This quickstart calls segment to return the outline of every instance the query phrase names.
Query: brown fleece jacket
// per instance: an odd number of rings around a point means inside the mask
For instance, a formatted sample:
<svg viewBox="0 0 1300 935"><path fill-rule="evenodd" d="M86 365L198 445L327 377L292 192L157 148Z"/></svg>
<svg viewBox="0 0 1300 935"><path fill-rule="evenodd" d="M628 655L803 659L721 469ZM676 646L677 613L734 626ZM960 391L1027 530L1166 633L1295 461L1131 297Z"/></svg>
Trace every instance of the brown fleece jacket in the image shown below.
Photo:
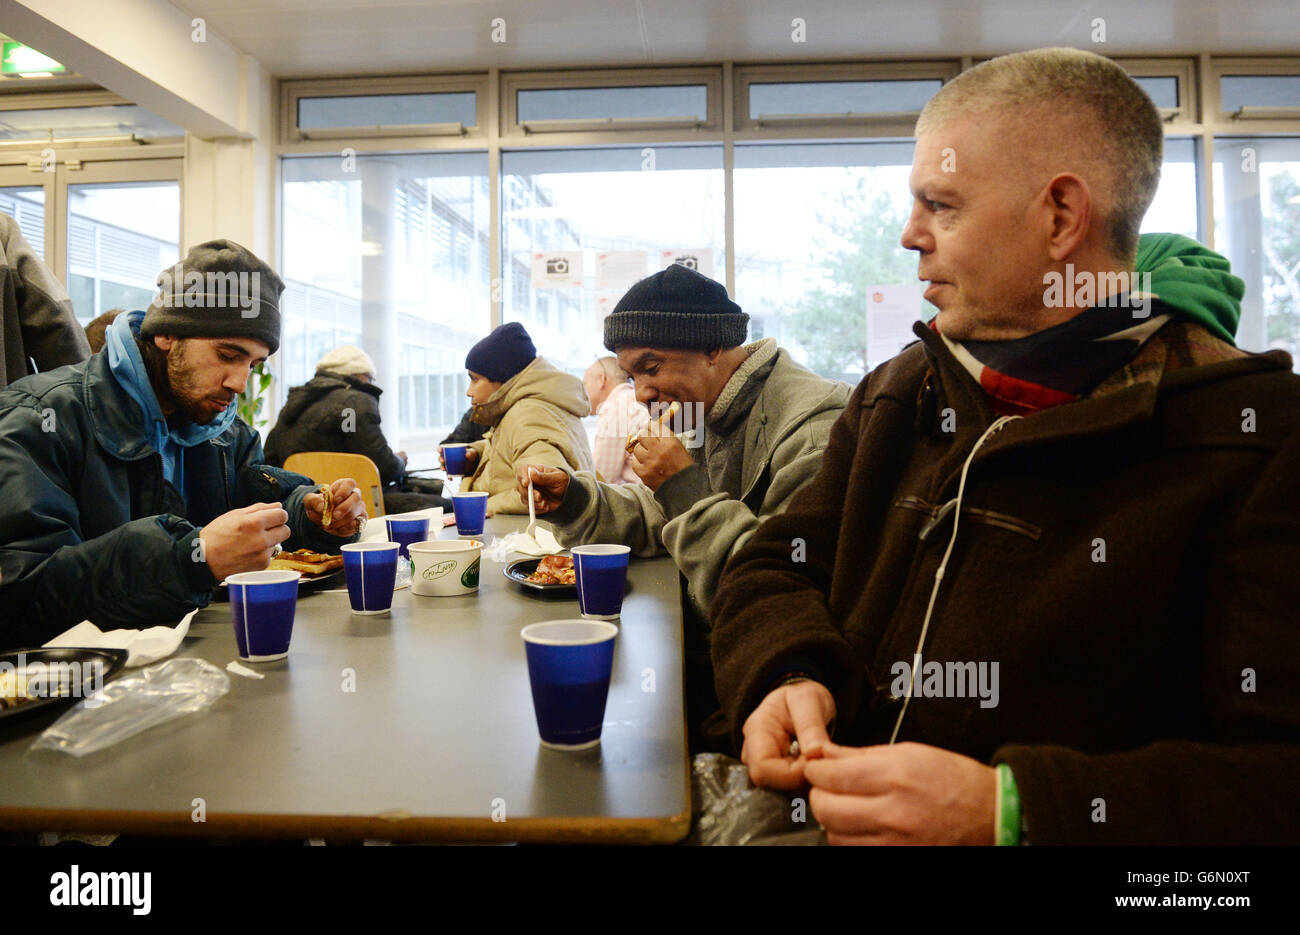
<svg viewBox="0 0 1300 935"><path fill-rule="evenodd" d="M1135 360L1086 399L1012 421L984 443L970 465L957 536L922 653L926 661L999 663L998 704L983 707L968 684L965 697L913 697L898 738L953 750L987 763L1007 762L1015 773L1031 844L1296 842L1300 834L1300 393L1286 353L1243 355L1196 325L1174 320L1149 340ZM898 712L896 663L913 659L938 565L952 533L951 509L924 539L918 535L956 493L963 463L993 418L985 394L935 334L918 326L920 340L860 383L834 429L819 472L783 513L768 520L726 567L712 607L714 660L719 697L737 738L745 719L785 673L806 671L831 688L837 704L836 741L858 744L887 743Z"/></svg>

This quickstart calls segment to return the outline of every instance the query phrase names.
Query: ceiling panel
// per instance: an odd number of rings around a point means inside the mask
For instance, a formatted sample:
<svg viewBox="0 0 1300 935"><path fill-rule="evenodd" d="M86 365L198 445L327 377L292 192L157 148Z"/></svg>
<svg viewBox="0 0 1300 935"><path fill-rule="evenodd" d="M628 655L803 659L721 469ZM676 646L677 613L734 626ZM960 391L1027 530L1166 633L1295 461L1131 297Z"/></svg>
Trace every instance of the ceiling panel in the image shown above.
<svg viewBox="0 0 1300 935"><path fill-rule="evenodd" d="M727 61L783 61L984 55L1045 45L1075 45L1113 54L1191 53L1300 54L1300 24L1295 0L1255 0L1231 4L1220 0L1095 0L1083 3L1045 0L714 0L446 0L431 2L337 0L172 0L179 7L258 59L276 76L296 76L508 68L627 65ZM491 42L491 19L505 18L507 43ZM791 20L803 18L806 42L793 42ZM1105 19L1106 43L1093 43L1094 20Z"/></svg>

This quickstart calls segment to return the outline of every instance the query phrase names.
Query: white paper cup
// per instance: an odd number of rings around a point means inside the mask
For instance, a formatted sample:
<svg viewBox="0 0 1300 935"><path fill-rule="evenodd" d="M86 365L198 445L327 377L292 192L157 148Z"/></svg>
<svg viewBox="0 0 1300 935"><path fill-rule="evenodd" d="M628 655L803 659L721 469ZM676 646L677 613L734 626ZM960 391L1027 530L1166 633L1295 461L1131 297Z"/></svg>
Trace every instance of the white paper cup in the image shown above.
<svg viewBox="0 0 1300 935"><path fill-rule="evenodd" d="M478 590L481 552L483 548L483 541L475 539L432 540L409 545L409 552L413 561L412 594L424 596L452 596L473 593Z"/></svg>

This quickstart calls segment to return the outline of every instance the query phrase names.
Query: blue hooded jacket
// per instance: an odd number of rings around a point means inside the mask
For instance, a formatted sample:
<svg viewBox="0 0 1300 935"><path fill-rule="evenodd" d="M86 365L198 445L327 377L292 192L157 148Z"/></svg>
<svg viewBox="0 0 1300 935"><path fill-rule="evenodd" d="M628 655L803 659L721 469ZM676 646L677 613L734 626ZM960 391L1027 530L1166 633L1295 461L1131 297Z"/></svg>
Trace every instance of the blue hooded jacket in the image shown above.
<svg viewBox="0 0 1300 935"><path fill-rule="evenodd" d="M209 603L216 581L198 549L200 528L223 513L258 502L280 502L289 515L290 536L284 547L335 553L346 540L329 535L307 519L302 499L315 488L308 477L265 465L259 435L232 415L212 426L186 427L159 439L156 419L147 419L139 395L142 387L129 344L116 347L124 379L112 365L108 348L82 363L23 378L0 392L0 472L5 496L0 497L0 648L38 645L86 618L106 629L174 624L184 613ZM168 481L156 442L170 450L180 488Z"/></svg>

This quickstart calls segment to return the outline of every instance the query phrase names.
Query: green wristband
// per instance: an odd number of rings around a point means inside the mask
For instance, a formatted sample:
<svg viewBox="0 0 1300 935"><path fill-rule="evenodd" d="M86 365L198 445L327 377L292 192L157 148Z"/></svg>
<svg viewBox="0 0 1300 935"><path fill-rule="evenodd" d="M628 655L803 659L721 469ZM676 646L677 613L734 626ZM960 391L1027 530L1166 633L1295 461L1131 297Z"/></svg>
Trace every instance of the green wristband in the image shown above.
<svg viewBox="0 0 1300 935"><path fill-rule="evenodd" d="M997 782L995 813L995 844L999 846L1015 846L1020 843L1021 829L1020 802L1018 791L1011 769L1007 764L1001 763L996 766Z"/></svg>

